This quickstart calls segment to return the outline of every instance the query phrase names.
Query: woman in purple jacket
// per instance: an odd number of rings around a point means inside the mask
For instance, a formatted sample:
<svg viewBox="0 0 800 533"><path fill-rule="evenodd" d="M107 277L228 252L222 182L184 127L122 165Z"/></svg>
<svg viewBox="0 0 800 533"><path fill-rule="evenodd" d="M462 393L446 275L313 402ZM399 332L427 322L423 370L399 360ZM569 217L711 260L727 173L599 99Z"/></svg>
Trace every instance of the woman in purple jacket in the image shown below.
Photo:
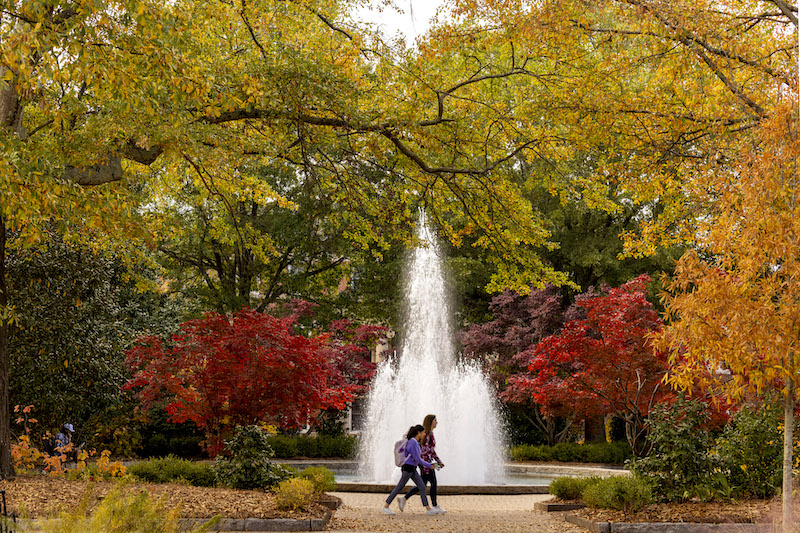
<svg viewBox="0 0 800 533"><path fill-rule="evenodd" d="M435 449L436 443L433 432L438 423L435 415L430 414L425 417L423 424L427 436L421 440L421 458L430 462L437 468L432 469L420 465L420 474L424 484L430 483L430 499L434 510L440 514L445 514L445 510L438 506L437 501L437 486L436 471L444 466L437 454ZM405 506L406 500L419 491L416 487L412 487L406 494L398 497L398 506L402 512Z"/></svg>
<svg viewBox="0 0 800 533"><path fill-rule="evenodd" d="M420 455L421 450L419 442L426 437L425 427L418 425L410 428L407 437L407 442L405 446L405 454L409 456L401 468L402 475L397 485L387 498L384 506L382 512L389 515L395 514L390 508L390 504L400 491L402 490L409 479L413 480L419 490L423 505L427 510L427 514L434 515L439 513L432 509L428 503L425 486L417 470L417 466L423 466L427 468L434 468L434 465L422 459Z"/></svg>

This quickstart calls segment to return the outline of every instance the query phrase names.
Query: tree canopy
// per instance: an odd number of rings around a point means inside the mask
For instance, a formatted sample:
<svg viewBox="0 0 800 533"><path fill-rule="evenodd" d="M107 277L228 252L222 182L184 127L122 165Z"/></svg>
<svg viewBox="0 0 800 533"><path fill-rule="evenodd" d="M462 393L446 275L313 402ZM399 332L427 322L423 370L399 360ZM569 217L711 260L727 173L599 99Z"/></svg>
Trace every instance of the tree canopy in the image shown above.
<svg viewBox="0 0 800 533"><path fill-rule="evenodd" d="M663 246L696 241L699 221L717 218L718 194L710 177L735 168L735 156L783 97L796 83L795 11L782 0L745 2L612 0L565 0L529 1L460 0L451 4L454 17L434 27L415 49L393 48L347 16L352 4L344 0L254 0L248 3L136 0L4 0L0 6L0 146L4 154L0 166L0 405L7 405L7 327L11 319L5 269L6 228L19 235L18 246L29 246L42 239L42 228L53 222L68 241L124 250L132 257L160 244L166 251L191 242L175 223L181 213L214 213L204 245L226 251L229 259L255 257L275 271L287 248L255 231L256 223L241 218L239 208L304 210L308 206L260 174L264 167L291 179L329 207L325 231L365 253L357 262L378 259L398 241L409 242L416 207L423 205L453 247L478 249L488 269L487 289L496 291L570 282L541 253L556 246L542 209L526 193L538 187L564 202L573 201L617 215L629 209L638 225L625 231L625 253L646 255ZM7 420L0 414L0 476L9 476ZM579 165L575 154L585 154L591 165Z"/></svg>

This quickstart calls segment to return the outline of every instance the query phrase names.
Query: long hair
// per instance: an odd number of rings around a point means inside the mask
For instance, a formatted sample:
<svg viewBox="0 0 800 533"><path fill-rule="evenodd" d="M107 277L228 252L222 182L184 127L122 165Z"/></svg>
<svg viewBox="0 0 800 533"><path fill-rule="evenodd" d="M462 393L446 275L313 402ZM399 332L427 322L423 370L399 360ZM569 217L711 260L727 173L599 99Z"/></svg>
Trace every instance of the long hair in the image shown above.
<svg viewBox="0 0 800 533"><path fill-rule="evenodd" d="M436 418L436 415L432 414L428 414L424 419L423 424L424 430L425 428L426 433L430 434L432 430L432 426L433 422Z"/></svg>
<svg viewBox="0 0 800 533"><path fill-rule="evenodd" d="M422 425L416 425L411 427L410 427L406 437L409 440L415 438L417 435L419 433L425 429Z"/></svg>

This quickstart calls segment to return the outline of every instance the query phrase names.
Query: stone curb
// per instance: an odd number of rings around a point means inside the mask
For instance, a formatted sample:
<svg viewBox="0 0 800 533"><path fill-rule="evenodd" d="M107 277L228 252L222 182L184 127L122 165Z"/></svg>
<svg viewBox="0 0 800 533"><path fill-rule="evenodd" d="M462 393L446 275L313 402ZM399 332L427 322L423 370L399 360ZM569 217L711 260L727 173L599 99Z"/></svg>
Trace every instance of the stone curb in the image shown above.
<svg viewBox="0 0 800 533"><path fill-rule="evenodd" d="M449 485L439 485L437 491L438 495L513 495L536 494L549 494L549 486L525 485L475 485L471 486ZM336 492L379 493L389 494L394 488L395 484L382 484L345 483L337 483Z"/></svg>
<svg viewBox="0 0 800 533"><path fill-rule="evenodd" d="M547 512L551 512L568 511L580 509L585 507L585 504L573 503L564 503L542 502L534 502L534 509L538 511Z"/></svg>
<svg viewBox="0 0 800 533"><path fill-rule="evenodd" d="M714 524L706 523L646 523L598 522L572 514L565 514L565 521L586 529L594 533L725 533L729 532L744 533L766 533L774 530L774 526L763 524L729 523Z"/></svg>
<svg viewBox="0 0 800 533"><path fill-rule="evenodd" d="M323 518L319 519L260 519L256 518L236 519L223 518L219 523L212 531L256 531L260 532L265 531L324 531L334 512L328 509ZM181 520L182 528L187 529L206 524L210 519L190 519Z"/></svg>
<svg viewBox="0 0 800 533"><path fill-rule="evenodd" d="M217 532L222 531L256 531L260 532L269 531L324 531L333 514L333 510L327 510L323 518L307 519L265 519L253 518L237 519L223 518L211 531ZM18 524L33 530L39 530L52 523L54 519L35 519L33 520L18 520ZM212 520L208 518L188 518L180 520L181 528L186 530L203 525ZM13 526L17 524L9 524Z"/></svg>

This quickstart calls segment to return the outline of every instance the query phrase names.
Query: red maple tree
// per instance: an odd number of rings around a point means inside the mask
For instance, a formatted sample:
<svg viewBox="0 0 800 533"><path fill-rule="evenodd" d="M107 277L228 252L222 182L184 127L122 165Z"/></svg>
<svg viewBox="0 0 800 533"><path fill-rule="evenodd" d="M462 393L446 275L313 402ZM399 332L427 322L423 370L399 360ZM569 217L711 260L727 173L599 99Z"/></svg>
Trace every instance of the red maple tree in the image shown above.
<svg viewBox="0 0 800 533"><path fill-rule="evenodd" d="M184 323L169 345L152 336L140 338L135 347L127 352L127 363L135 373L125 388L137 389L141 400L147 405L166 398L170 420L177 423L191 421L206 432L206 447L213 454L219 451L223 437L237 425L268 422L284 427L299 427L313 420L315 413L322 409L343 409L354 397L357 385L346 380L327 356L328 334L309 338L292 333L298 315L279 318L249 309L244 309L230 317L212 313L201 319Z"/></svg>
<svg viewBox="0 0 800 533"><path fill-rule="evenodd" d="M586 316L567 322L559 333L548 337L521 354L521 358L527 358L529 373L511 377L512 393L517 396L527 394L540 406L545 415L562 416L569 411L579 419L604 414L613 414L625 421L627 438L636 454L643 452L646 414L656 403L670 400L674 393L661 383L667 370L666 353L654 349L650 339L651 333L661 330L662 320L647 298L649 276L643 275L617 288L606 289L604 294L578 299L574 304L584 310Z"/></svg>

